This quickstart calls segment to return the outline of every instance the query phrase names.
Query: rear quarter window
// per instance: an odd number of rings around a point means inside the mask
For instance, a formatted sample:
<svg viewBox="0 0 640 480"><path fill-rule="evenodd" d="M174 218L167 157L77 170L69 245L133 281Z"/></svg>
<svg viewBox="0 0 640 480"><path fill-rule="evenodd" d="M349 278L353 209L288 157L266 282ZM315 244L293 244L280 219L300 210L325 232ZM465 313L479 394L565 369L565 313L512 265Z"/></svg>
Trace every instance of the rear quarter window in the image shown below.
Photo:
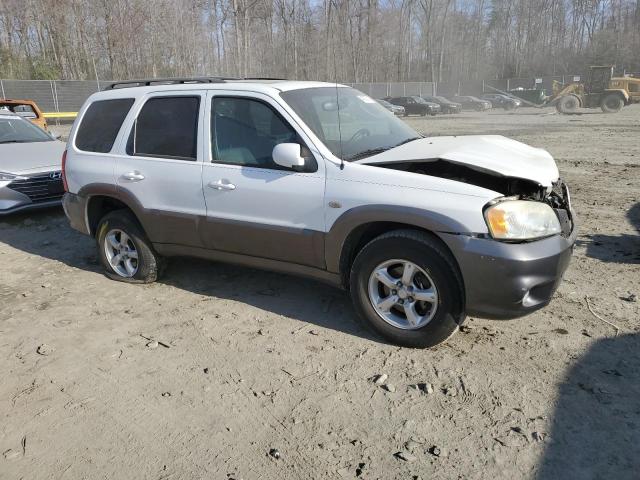
<svg viewBox="0 0 640 480"><path fill-rule="evenodd" d="M84 114L75 139L75 146L80 150L91 152L106 153L111 151L117 135L124 120L134 102L134 98L125 98L121 99L104 100L93 102Z"/></svg>

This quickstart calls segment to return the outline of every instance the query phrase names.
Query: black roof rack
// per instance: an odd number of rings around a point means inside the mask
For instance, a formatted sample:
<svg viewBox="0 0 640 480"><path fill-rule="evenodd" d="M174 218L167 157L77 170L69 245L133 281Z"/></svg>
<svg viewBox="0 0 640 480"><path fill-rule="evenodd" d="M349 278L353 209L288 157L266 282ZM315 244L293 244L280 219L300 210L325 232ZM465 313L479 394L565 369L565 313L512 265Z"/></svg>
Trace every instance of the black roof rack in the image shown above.
<svg viewBox="0 0 640 480"><path fill-rule="evenodd" d="M286 78L272 77L245 77L241 79L244 80L272 80L276 81L283 80L287 80Z"/></svg>
<svg viewBox="0 0 640 480"><path fill-rule="evenodd" d="M161 78L141 79L137 79L115 82L111 83L103 89L106 90L134 87L157 85L182 84L213 83L223 83L228 80L233 80L233 78L223 77L185 77L183 78Z"/></svg>
<svg viewBox="0 0 640 480"><path fill-rule="evenodd" d="M190 77L178 78L170 77L168 78L135 79L115 82L113 82L107 85L103 90L108 90L124 88L158 85L185 84L212 83L225 83L226 81L243 80L287 80L283 78L265 77L246 77L242 78L232 77Z"/></svg>

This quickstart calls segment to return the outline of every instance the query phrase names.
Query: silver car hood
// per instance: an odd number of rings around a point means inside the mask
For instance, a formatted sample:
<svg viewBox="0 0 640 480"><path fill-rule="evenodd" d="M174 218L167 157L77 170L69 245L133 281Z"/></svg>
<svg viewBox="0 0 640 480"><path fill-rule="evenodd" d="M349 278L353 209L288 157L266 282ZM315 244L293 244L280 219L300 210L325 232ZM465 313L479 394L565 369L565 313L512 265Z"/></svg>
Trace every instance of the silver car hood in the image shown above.
<svg viewBox="0 0 640 480"><path fill-rule="evenodd" d="M494 173L503 176L525 179L535 182L545 187L549 187L559 179L559 172L553 157L545 150L532 147L520 142L498 135L472 135L468 136L451 136L424 138L419 139L356 162L371 165L386 163L423 162L442 160L464 165L477 170Z"/></svg>
<svg viewBox="0 0 640 480"><path fill-rule="evenodd" d="M56 140L39 142L0 144L0 171L21 175L61 169L61 163L62 155L66 147L65 143Z"/></svg>

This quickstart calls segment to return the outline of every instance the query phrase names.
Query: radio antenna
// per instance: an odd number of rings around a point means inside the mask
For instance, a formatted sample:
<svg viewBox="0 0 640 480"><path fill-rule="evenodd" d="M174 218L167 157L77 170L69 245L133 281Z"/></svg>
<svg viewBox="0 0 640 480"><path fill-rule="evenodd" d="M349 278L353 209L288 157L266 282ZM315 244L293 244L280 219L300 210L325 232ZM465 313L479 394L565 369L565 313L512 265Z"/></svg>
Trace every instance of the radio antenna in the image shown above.
<svg viewBox="0 0 640 480"><path fill-rule="evenodd" d="M335 51L334 49L334 77L335 85L336 103L336 107L338 126L339 139L340 151L340 170L344 170L344 161L343 150L341 129L340 110L338 86L337 75L337 67Z"/></svg>

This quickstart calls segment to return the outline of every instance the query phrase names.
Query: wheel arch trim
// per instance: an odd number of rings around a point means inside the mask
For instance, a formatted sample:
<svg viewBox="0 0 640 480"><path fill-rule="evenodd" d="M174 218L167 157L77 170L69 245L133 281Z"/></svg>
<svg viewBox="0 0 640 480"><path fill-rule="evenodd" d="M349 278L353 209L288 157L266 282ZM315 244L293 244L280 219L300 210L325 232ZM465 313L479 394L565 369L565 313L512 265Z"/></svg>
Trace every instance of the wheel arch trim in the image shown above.
<svg viewBox="0 0 640 480"><path fill-rule="evenodd" d="M145 232L147 231L143 221L145 217L144 212L144 208L137 198L131 192L122 189L112 184L100 183L94 183L83 186L78 192L78 196L85 199L84 217L86 228L90 235L95 235L95 228L98 225L93 226L89 215L89 211L92 201L97 197L111 198L120 202L132 212L138 222Z"/></svg>
<svg viewBox="0 0 640 480"><path fill-rule="evenodd" d="M325 248L325 255L327 270L333 273L340 273L344 259L349 247L348 242L351 235L359 228L369 224L384 223L400 224L407 228L416 228L434 233L440 232L455 233L463 232L467 230L460 222L440 213L417 208L382 204L380 205L369 205L352 208L341 215L334 223L326 235Z"/></svg>

